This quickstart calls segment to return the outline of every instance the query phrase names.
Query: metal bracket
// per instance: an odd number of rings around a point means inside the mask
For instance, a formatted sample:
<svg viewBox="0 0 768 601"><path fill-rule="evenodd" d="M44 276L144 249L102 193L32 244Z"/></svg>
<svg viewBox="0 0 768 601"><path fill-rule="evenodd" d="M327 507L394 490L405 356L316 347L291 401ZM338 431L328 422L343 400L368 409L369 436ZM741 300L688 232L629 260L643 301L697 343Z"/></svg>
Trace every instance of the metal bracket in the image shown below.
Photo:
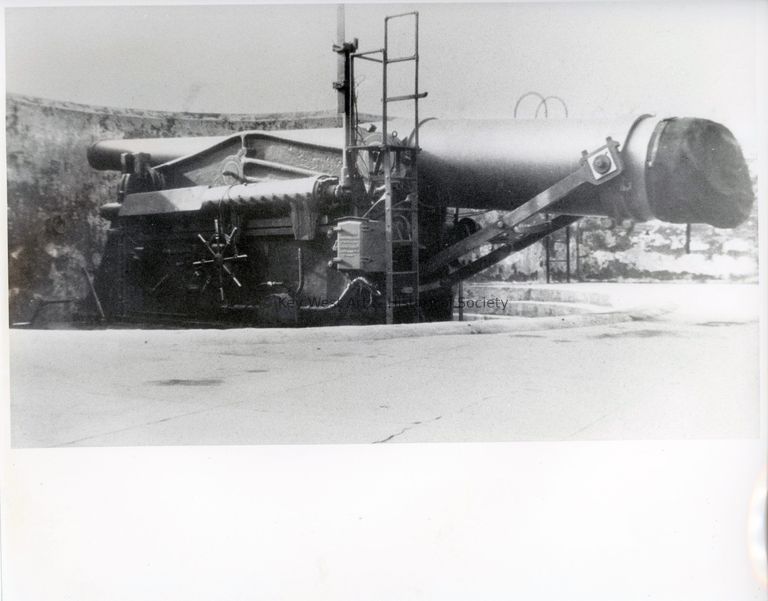
<svg viewBox="0 0 768 601"><path fill-rule="evenodd" d="M579 187L587 183L597 186L613 179L623 172L624 166L619 151L619 144L609 137L604 145L591 153L583 152L579 168L504 216L497 221L436 254L428 260L422 271L423 277L428 277L443 268L456 259L478 247L497 239L509 245L525 237L527 232L515 229L536 214L543 212Z"/></svg>
<svg viewBox="0 0 768 601"><path fill-rule="evenodd" d="M608 137L605 145L590 154L585 151L582 152L582 164L586 163L589 167L592 177L591 183L597 185L613 179L623 171L623 162L619 150L619 143Z"/></svg>
<svg viewBox="0 0 768 601"><path fill-rule="evenodd" d="M164 185L164 179L161 173L150 166L150 155L146 153L121 153L121 168L122 172L117 191L117 202L122 203L128 194L140 192L159 190L163 189Z"/></svg>
<svg viewBox="0 0 768 601"><path fill-rule="evenodd" d="M511 254L521 251L550 234L579 220L581 217L569 216L559 216L546 223L546 227L538 228L534 231L526 230L525 235L510 243L504 243L485 255L453 270L449 274L445 275L422 286L420 291L424 292L437 288L449 287L474 275L488 268L502 260Z"/></svg>

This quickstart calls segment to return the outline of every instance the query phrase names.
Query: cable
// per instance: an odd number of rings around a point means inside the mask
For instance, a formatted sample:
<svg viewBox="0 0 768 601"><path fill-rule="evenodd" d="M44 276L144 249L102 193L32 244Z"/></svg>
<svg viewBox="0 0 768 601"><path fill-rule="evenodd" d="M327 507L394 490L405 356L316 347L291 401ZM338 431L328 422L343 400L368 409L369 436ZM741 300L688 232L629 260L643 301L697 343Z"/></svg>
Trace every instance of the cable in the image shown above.
<svg viewBox="0 0 768 601"><path fill-rule="evenodd" d="M539 112L543 104L545 111L545 118L548 118L548 107L547 100L555 100L559 101L564 110L566 120L569 117L567 105L563 99L558 96L551 95L542 99L537 107L534 118L538 118Z"/></svg>
<svg viewBox="0 0 768 601"><path fill-rule="evenodd" d="M531 96L537 96L545 105L545 116L548 116L548 113L544 96L539 93L535 91L529 91L519 97L515 105L513 115L516 120L519 107L522 102L526 97Z"/></svg>

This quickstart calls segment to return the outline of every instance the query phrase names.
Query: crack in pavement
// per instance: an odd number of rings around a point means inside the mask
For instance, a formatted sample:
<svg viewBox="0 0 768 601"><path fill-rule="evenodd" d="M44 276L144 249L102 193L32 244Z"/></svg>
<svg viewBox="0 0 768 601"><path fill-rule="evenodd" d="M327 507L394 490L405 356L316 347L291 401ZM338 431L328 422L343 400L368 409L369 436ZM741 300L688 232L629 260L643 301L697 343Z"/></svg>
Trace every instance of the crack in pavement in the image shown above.
<svg viewBox="0 0 768 601"><path fill-rule="evenodd" d="M165 417L139 424L135 424L111 431L94 434L77 439L62 443L54 444L48 446L51 448L74 445L89 440L101 437L108 436L162 423L207 412L212 410L243 403L249 401L238 401L238 402L221 405L214 407L210 407Z"/></svg>
<svg viewBox="0 0 768 601"><path fill-rule="evenodd" d="M371 444L380 444L388 442L397 437L412 429L416 426L423 425L440 420L444 416L440 415L425 422L420 421L412 422L412 425L405 427L398 432L394 433L383 439L375 441ZM477 406L496 395L487 395L477 401L464 406L455 411L454 414L459 414L473 406Z"/></svg>
<svg viewBox="0 0 768 601"><path fill-rule="evenodd" d="M462 413L469 408L478 406L482 403L498 395L487 395L477 401L471 403L462 407L455 412L458 413Z"/></svg>
<svg viewBox="0 0 768 601"><path fill-rule="evenodd" d="M220 409L251 403L254 400L250 398L241 400L226 402L212 406L208 406L195 410L161 418L138 424L134 424L118 429L105 432L100 432L65 442L50 445L50 447L60 447L74 445L89 440L155 425L160 423L213 411ZM328 382L337 382L337 377L329 378L323 377L315 381L309 382L285 388L280 392L284 393L296 391L303 389L316 387ZM163 401L150 395L142 394L142 398L145 398L151 401ZM396 363L405 363L409 359L403 359ZM234 374L230 377L242 376L244 374ZM350 373L348 377L354 377L355 373ZM392 436L393 437L402 434L402 431ZM136 388L139 385L135 385L130 388ZM439 420L442 416L435 418ZM386 441L375 441L377 442L387 442Z"/></svg>
<svg viewBox="0 0 768 601"><path fill-rule="evenodd" d="M442 414L425 422L419 421L413 422L412 425L404 427L401 431L395 433L383 439L375 441L371 444L378 444L385 443L390 441L396 437L401 435L417 426L437 421L442 419Z"/></svg>
<svg viewBox="0 0 768 601"><path fill-rule="evenodd" d="M571 433L567 438L571 439L590 428L610 415L617 413L618 409L610 411L593 420L584 426Z"/></svg>
<svg viewBox="0 0 768 601"><path fill-rule="evenodd" d="M50 447L64 447L78 444L87 441L156 425L165 422L171 421L230 407L251 403L253 399L248 399L226 402L164 417L140 423L136 423L104 432L98 432L63 442L59 442L48 445ZM131 381L120 385L125 391L133 394L141 399L153 402L164 402L165 398L156 396L148 390L141 390L140 394L136 394L135 389L144 387ZM283 389L281 392L286 393L308 388L314 388L328 382L334 382L338 378L329 378L321 376L315 381L305 383ZM413 361L407 358L383 363L384 368L394 367L401 364ZM412 428L421 422L413 424L383 440L374 442L386 442ZM227 379L244 377L245 373L232 373L227 375ZM447 350L457 350L467 345L463 343L451 347ZM93 396L103 397L103 391L92 391ZM353 378L357 375L354 370L345 376ZM429 421L439 420L443 416L439 416ZM188 349L178 349L188 352L193 352Z"/></svg>

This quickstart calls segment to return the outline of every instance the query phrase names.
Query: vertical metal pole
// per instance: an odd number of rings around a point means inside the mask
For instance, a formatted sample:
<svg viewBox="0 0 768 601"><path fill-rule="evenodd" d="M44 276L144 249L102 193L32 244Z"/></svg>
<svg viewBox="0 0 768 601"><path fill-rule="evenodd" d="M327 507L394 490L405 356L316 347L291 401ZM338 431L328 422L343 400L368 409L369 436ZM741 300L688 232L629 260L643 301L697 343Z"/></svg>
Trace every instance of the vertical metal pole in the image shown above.
<svg viewBox="0 0 768 601"><path fill-rule="evenodd" d="M575 255L576 268L575 272L576 272L577 281L582 281L581 274L581 257L580 253L581 233L579 222L577 221L575 225L575 244L576 248Z"/></svg>
<svg viewBox="0 0 768 601"><path fill-rule="evenodd" d="M383 144L388 144L387 135L388 135L387 118L387 110L388 106L387 99L387 72L388 50L388 28L389 16L385 20L385 30L384 47L382 53L382 128Z"/></svg>
<svg viewBox="0 0 768 601"><path fill-rule="evenodd" d="M570 250L570 225L565 227L566 260L566 280L569 284L571 280L571 273Z"/></svg>
<svg viewBox="0 0 768 601"><path fill-rule="evenodd" d="M385 33L384 46L382 54L382 122L383 165L385 180L385 235L386 257L386 323L391 325L394 321L393 305L394 301L393 254L392 204L391 158L389 148L387 120L387 102L388 26L389 18L385 18Z"/></svg>
<svg viewBox="0 0 768 601"><path fill-rule="evenodd" d="M419 91L419 14L417 10L415 13L415 68L415 85L414 96L415 121L414 125L415 135L415 143L417 150L419 147L419 101L418 95Z"/></svg>
<svg viewBox="0 0 768 601"><path fill-rule="evenodd" d="M118 288L119 300L118 298L119 313L121 317L126 317L127 295L127 258L128 254L126 249L127 237L125 229L121 230L118 247L119 265L119 279Z"/></svg>
<svg viewBox="0 0 768 601"><path fill-rule="evenodd" d="M351 54L347 54L348 70L348 88L347 92L348 110L347 121L345 125L345 137L347 146L344 153L347 161L346 172L351 184L352 172L357 173L356 166L359 151L355 150L349 150L349 146L355 146L357 142L357 134L358 120L355 111L355 94L354 71L354 56ZM352 213L355 217L359 216L359 207L357 202L353 203Z"/></svg>
<svg viewBox="0 0 768 601"><path fill-rule="evenodd" d="M418 159L419 137L418 127L419 123L419 101L418 97L419 91L419 13L415 11L415 46L414 50L415 58L414 67L415 71L414 78L414 125L416 149L412 151L412 173L414 180L412 193L411 212L409 216L411 221L412 263L414 286L413 296L415 321L419 321L420 307L420 297L419 250L418 178L417 163Z"/></svg>
<svg viewBox="0 0 768 601"><path fill-rule="evenodd" d="M385 234L386 256L386 324L393 324L393 308L394 296L393 269L394 271L393 258L392 205L392 189L391 174L390 155L389 151L385 147L384 154L383 167L385 171Z"/></svg>
<svg viewBox="0 0 768 601"><path fill-rule="evenodd" d="M690 223L688 223L687 225L686 223L685 242L685 252L686 254L690 254L691 235L691 230L692 228Z"/></svg>
<svg viewBox="0 0 768 601"><path fill-rule="evenodd" d="M355 114L355 95L354 72L354 59L353 55L349 55L348 84L348 113L350 121L348 129L349 133L348 143L353 146L356 144L356 138L357 118Z"/></svg>
<svg viewBox="0 0 768 601"><path fill-rule="evenodd" d="M464 303L463 290L463 280L460 280L458 285L459 317L459 321L463 321L463 307Z"/></svg>
<svg viewBox="0 0 768 601"><path fill-rule="evenodd" d="M84 267L81 268L86 278L87 283L96 305L98 311L100 316L101 321L106 321L106 316L101 303L98 295L95 288L91 275L88 270Z"/></svg>
<svg viewBox="0 0 768 601"><path fill-rule="evenodd" d="M337 62L337 81L344 85L338 91L338 112L342 114L342 126L344 130L344 144L340 177L340 186L345 187L350 186L349 162L349 152L351 124L350 119L350 111L352 92L352 84L349 77L350 65L352 60L349 52L340 50ZM345 43L345 9L343 4L338 4L337 9L337 44L339 49L343 48Z"/></svg>
<svg viewBox="0 0 768 601"><path fill-rule="evenodd" d="M346 35L345 28L345 8L343 4L337 4L337 44L340 48L344 44ZM337 81L343 82L345 77L345 58L343 54L339 53L337 61ZM337 114L344 116L346 109L346 102L343 94L340 90L338 97Z"/></svg>
<svg viewBox="0 0 768 601"><path fill-rule="evenodd" d="M549 235L544 238L545 256L546 283L550 283L550 237Z"/></svg>

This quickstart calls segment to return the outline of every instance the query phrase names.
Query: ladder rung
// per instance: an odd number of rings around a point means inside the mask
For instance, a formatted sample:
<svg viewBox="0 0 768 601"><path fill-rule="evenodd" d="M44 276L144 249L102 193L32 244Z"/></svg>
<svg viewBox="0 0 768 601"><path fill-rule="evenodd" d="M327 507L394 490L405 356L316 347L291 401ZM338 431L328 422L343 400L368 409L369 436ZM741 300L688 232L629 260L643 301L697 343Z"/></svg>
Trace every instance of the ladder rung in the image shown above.
<svg viewBox="0 0 768 601"><path fill-rule="evenodd" d="M392 274L393 276L408 275L414 275L418 272L414 270L411 270L407 271L393 271Z"/></svg>
<svg viewBox="0 0 768 601"><path fill-rule="evenodd" d="M414 152L420 151L421 149L414 146L393 144L389 144L379 143L380 144L360 145L354 145L348 146L348 150L387 150L399 152L403 151Z"/></svg>
<svg viewBox="0 0 768 601"><path fill-rule="evenodd" d="M373 144L371 145L357 145L349 146L347 150L382 150L386 147L382 144Z"/></svg>
<svg viewBox="0 0 768 601"><path fill-rule="evenodd" d="M412 302L395 302L388 304L392 307L411 307L416 306L416 302L414 301L410 301Z"/></svg>
<svg viewBox="0 0 768 601"><path fill-rule="evenodd" d="M391 59L388 58L385 62L387 64L392 63L396 63L410 61L414 61L418 59L418 54L408 56L398 57Z"/></svg>
<svg viewBox="0 0 768 601"><path fill-rule="evenodd" d="M380 49L371 50L369 51L359 52L352 55L352 56L356 58L370 55L382 53L384 52L384 48L380 48Z"/></svg>
<svg viewBox="0 0 768 601"><path fill-rule="evenodd" d="M385 17L385 26L388 21L401 18L410 16L417 17L418 15L418 11L409 11L409 12L394 14L396 15L390 15Z"/></svg>
<svg viewBox="0 0 768 601"><path fill-rule="evenodd" d="M420 93L404 95L389 97L385 99L385 102L394 102L424 98L427 96L427 92Z"/></svg>

